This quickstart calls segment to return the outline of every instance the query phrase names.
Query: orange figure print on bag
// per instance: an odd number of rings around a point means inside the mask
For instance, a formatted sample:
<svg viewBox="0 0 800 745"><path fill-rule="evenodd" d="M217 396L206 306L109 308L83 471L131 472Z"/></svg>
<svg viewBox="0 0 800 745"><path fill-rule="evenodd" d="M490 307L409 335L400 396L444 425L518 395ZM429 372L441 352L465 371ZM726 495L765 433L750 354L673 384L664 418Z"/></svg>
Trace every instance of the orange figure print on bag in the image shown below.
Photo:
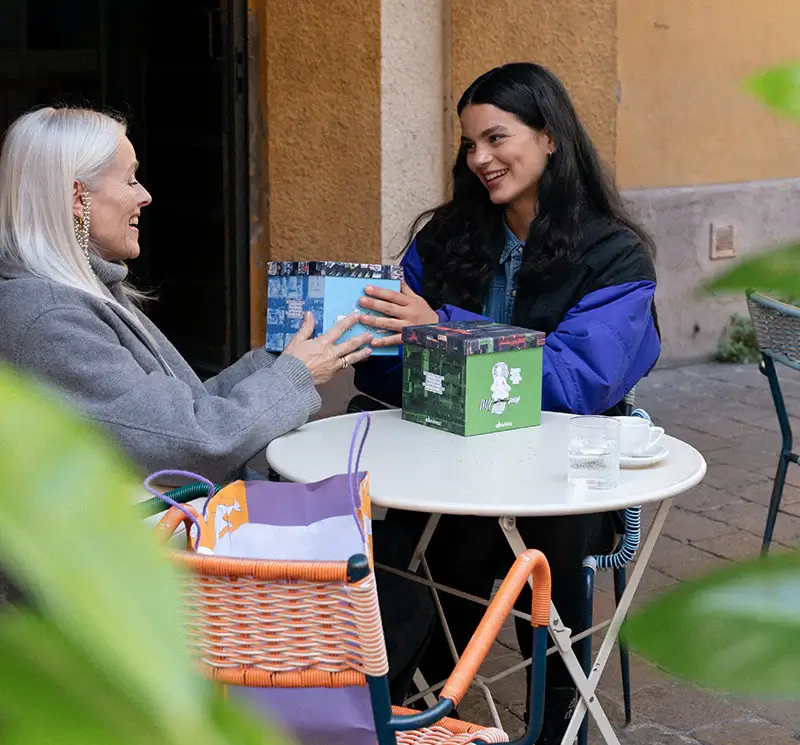
<svg viewBox="0 0 800 745"><path fill-rule="evenodd" d="M248 522L248 514L245 485L243 481L237 481L228 485L214 496L207 506L206 523L209 527L213 525L213 530L202 530L200 545L213 551L217 543L224 537L233 533Z"/></svg>

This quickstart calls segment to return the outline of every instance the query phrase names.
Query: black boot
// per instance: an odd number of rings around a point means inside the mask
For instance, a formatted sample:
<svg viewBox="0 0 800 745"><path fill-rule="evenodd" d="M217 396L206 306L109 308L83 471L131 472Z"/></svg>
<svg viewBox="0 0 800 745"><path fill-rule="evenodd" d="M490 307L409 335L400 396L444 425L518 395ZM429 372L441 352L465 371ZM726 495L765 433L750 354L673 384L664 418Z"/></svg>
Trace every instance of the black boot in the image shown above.
<svg viewBox="0 0 800 745"><path fill-rule="evenodd" d="M542 728L535 745L560 745L569 723L577 701L577 689L570 687L547 687L545 693L545 704ZM524 719L527 727L530 712L526 712Z"/></svg>

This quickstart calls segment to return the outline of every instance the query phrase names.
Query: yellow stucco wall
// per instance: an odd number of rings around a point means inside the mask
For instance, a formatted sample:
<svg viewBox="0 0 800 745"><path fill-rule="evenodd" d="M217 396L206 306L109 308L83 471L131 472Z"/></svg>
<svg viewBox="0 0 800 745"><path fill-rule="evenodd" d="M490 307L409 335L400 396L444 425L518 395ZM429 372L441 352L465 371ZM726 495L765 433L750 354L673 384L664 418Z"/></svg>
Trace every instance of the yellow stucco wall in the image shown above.
<svg viewBox="0 0 800 745"><path fill-rule="evenodd" d="M269 253L271 259L378 261L381 255L380 214L381 143L380 62L381 48L380 3L375 0L259 0L267 5L264 21L266 68L262 96L266 110L266 125L269 202Z"/></svg>
<svg viewBox="0 0 800 745"><path fill-rule="evenodd" d="M376 0L249 0L251 53L258 58L250 60L251 186L251 340L254 346L263 343L266 306L266 261L271 260L323 260L380 261L381 252L381 64L380 3Z"/></svg>
<svg viewBox="0 0 800 745"><path fill-rule="evenodd" d="M586 126L605 160L610 163L615 155L616 125L616 87L617 43L616 0L538 0L531 2L516 0L451 0L451 16L452 51L451 64L452 92L454 105L467 86L480 74L499 64L514 61L534 61L549 67L564 82Z"/></svg>
<svg viewBox="0 0 800 745"><path fill-rule="evenodd" d="M799 52L800 2L787 0L618 0L619 74L622 88L617 131L617 176L622 188L678 186L800 177L800 131L795 123L782 121L742 91L742 80L762 67L796 58Z"/></svg>

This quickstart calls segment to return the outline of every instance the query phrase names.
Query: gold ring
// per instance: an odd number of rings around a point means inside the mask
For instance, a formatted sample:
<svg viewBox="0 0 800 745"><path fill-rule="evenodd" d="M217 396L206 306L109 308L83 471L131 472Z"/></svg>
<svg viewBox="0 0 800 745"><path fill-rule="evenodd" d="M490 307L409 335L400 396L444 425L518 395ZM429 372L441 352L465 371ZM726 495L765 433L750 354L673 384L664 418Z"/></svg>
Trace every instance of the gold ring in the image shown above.
<svg viewBox="0 0 800 745"><path fill-rule="evenodd" d="M349 363L347 357L347 355L345 355L341 358L342 366L342 370L346 369L348 367Z"/></svg>

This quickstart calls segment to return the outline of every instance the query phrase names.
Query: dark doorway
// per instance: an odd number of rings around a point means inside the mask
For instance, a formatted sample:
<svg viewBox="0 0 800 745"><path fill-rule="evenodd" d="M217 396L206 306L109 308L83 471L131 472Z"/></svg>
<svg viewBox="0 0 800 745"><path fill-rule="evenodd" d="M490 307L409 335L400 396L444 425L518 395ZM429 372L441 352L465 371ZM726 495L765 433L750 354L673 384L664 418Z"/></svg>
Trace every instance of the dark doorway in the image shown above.
<svg viewBox="0 0 800 745"><path fill-rule="evenodd" d="M18 115L37 105L64 103L108 107L125 115L141 165L139 177L154 197L140 220L142 255L130 265L137 285L155 290L159 300L148 305L147 312L199 372L207 376L229 364L249 348L249 228L247 160L246 39L246 0L130 0L124 3L114 0L11 0L0 7L0 127L4 128Z"/></svg>

